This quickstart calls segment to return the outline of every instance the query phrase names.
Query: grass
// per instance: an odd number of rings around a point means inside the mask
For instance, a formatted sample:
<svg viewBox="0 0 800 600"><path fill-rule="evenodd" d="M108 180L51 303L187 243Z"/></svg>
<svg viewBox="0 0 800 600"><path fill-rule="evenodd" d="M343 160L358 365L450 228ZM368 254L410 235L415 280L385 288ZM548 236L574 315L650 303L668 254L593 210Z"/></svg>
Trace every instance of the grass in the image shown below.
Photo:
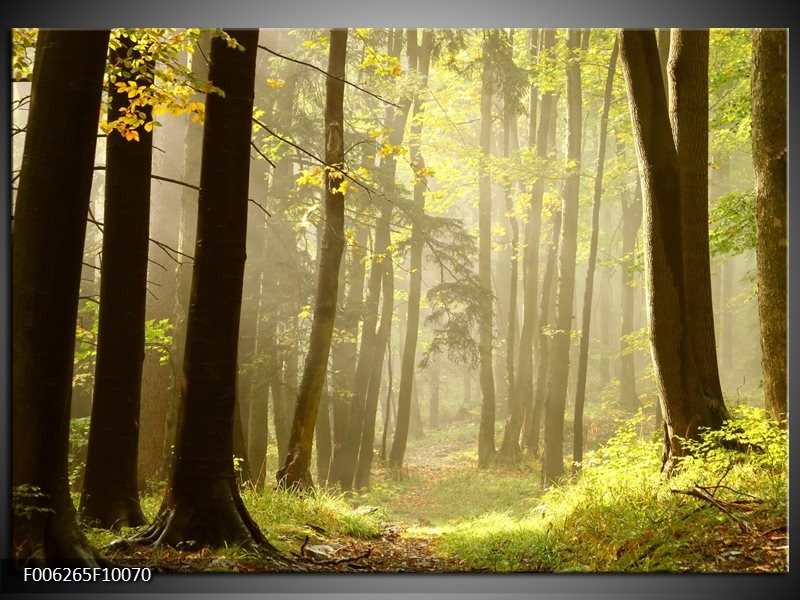
<svg viewBox="0 0 800 600"><path fill-rule="evenodd" d="M687 572L787 571L787 433L768 421L761 411L740 406L730 426L694 444L694 457L683 460L673 478L660 475L661 446L641 417L623 423L608 443L587 452L580 474L542 492L539 483L540 462L525 456L519 467L478 469L475 453L476 424L465 423L427 432L425 437L409 442L407 467L400 473L392 472L375 460L371 490L345 494L319 489L307 494L288 491L242 489L243 503L271 542L287 555L296 552L302 544L342 542L363 548L365 543L396 556L395 566L420 555L420 546L432 551L452 570L506 572ZM229 548L207 552L203 570L235 570L251 559L243 549ZM141 501L146 516L152 520L161 504L161 490L154 487ZM89 529L90 541L101 547L118 538L120 534ZM178 564L180 553L160 548L147 559ZM743 454L725 448L726 439L752 448ZM395 542L388 541L384 534L390 529L401 532Z"/></svg>
<svg viewBox="0 0 800 600"><path fill-rule="evenodd" d="M589 456L578 479L548 489L525 516L520 517L511 511L495 511L440 528L437 550L472 570L573 572L731 571L757 569L783 571L788 567L784 543L786 518L787 462L785 433L767 422L759 411L740 409L736 422L718 435L709 436L696 447L696 457L685 461L678 474L668 480L660 475L660 445L637 431L637 421L630 422L606 446ZM723 439L746 439L760 448L744 454L725 449L719 443ZM696 485L710 491L717 504L681 492L693 491ZM764 543L771 533L775 543Z"/></svg>

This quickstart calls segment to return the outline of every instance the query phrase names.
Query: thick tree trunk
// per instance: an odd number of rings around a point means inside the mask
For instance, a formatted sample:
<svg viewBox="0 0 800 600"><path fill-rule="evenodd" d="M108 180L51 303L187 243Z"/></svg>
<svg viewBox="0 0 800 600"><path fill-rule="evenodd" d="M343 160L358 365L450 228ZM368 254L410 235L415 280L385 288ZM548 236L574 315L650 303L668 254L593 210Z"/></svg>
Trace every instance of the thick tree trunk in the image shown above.
<svg viewBox="0 0 800 600"><path fill-rule="evenodd" d="M89 566L97 565L97 555L77 526L75 509L70 497L67 469L71 387L80 278L87 216L91 190L99 110L109 31L40 30L37 41L30 108L14 216L12 255L12 472L14 503L19 507L12 516L12 552L18 565L44 564L71 558Z"/></svg>
<svg viewBox="0 0 800 600"><path fill-rule="evenodd" d="M583 301L582 324L579 353L573 427L573 470L579 469L583 458L583 419L588 361L593 291L599 231L600 204L602 197L602 187L609 111L612 95L612 87L618 51L618 43L615 39L610 58L606 81L598 142L598 155L594 185L594 194L592 212L592 229Z"/></svg>
<svg viewBox="0 0 800 600"><path fill-rule="evenodd" d="M787 31L758 29L753 32L752 114L753 132L752 141L756 191L756 247L759 308L765 405L771 417L786 426L787 412L787 160Z"/></svg>
<svg viewBox="0 0 800 600"><path fill-rule="evenodd" d="M409 53L413 42L413 51L417 56L417 73L420 79L420 88L415 95L409 144L410 150L409 156L412 167L416 172L412 221L410 260L409 291L406 334L403 349L403 354L398 402L398 412L394 438L389 457L390 467L397 469L401 468L404 458L411 414L411 402L412 382L415 368L421 297L423 241L421 230L425 207L425 192L427 188L427 178L424 173L425 163L420 149L421 121L424 106L421 94L425 89L433 43L433 31L428 29L423 31L421 44L417 47L416 32L409 34Z"/></svg>
<svg viewBox="0 0 800 600"><path fill-rule="evenodd" d="M181 401L173 467L160 511L150 528L133 539L142 543L197 547L231 545L256 546L275 553L247 512L240 498L233 464L235 427L241 429L236 403L237 352L247 229L249 161L257 36L257 30L234 30L227 32L245 47L243 51L229 47L223 38L214 38L211 47L210 81L225 91L225 96L208 94L203 141L197 234L190 306L187 327Z"/></svg>
<svg viewBox="0 0 800 600"><path fill-rule="evenodd" d="M282 486L305 488L313 485L310 473L310 465L314 428L326 374L337 304L339 268L344 247L344 196L340 190L342 176L331 168L341 165L343 157L343 106L345 61L347 36L347 29L332 29L330 33L330 46L328 70L329 76L326 80L325 131L326 164L325 223L319 264L314 316L306 359L298 396L285 464L277 473L277 480Z"/></svg>
<svg viewBox="0 0 800 600"><path fill-rule="evenodd" d="M687 326L704 395L708 403L713 427L719 427L728 415L723 399L718 370L711 285L708 222L708 70L709 30L689 30L677 29L672 32L668 65L670 112L673 137L677 154L680 181L681 225L684 269L684 286Z"/></svg>
<svg viewBox="0 0 800 600"><path fill-rule="evenodd" d="M484 51L482 74L480 108L480 146L482 153L479 169L479 273L480 285L486 293L480 304L479 343L480 362L481 412L478 445L478 466L487 467L494 459L496 451L494 436L495 432L495 387L492 361L493 329L493 296L491 277L491 246L492 212L491 183L487 162L490 154L492 114L492 67L488 58L488 45L494 43L491 38L497 35L497 31L484 30Z"/></svg>
<svg viewBox="0 0 800 600"><path fill-rule="evenodd" d="M181 189L179 230L178 235L176 278L176 290L172 320L173 352L171 359L174 369L182 368L185 349L186 321L189 308L188 304L191 288L192 266L192 255L195 242L198 196L197 191L187 187ZM203 128L201 123L194 122L187 116L184 140L184 160L182 181L192 184L199 185ZM180 385L176 380L173 384L165 427L164 448L162 455L162 478L167 479L172 458L172 449L175 439L180 397ZM191 67L193 75L202 80L208 80L208 66L207 59L210 49L211 33L203 31L198 40L198 50L192 56ZM198 93L197 101L204 101Z"/></svg>
<svg viewBox="0 0 800 600"><path fill-rule="evenodd" d="M139 503L137 477L140 399L144 353L146 296L149 236L150 179L152 162L152 134L140 126L138 141L127 141L116 129L110 132L106 141L106 166L104 228L101 275L101 290L94 392L86 465L80 504L80 518L96 527L114 529L144 525L145 519ZM111 55L112 64L129 70L133 61L142 59L132 39L123 35ZM118 92L114 81L110 81L108 93L111 97L109 120L113 121L129 103L127 92ZM139 87L152 86L152 60L145 63L145 72L133 78ZM151 107L142 107L145 122L150 120Z"/></svg>
<svg viewBox="0 0 800 600"><path fill-rule="evenodd" d="M547 484L557 481L564 472L563 446L565 409L568 380L577 247L578 204L579 198L579 168L581 156L581 87L580 65L577 57L573 56L568 59L566 70L567 84L567 161L572 164L565 179L562 200L561 238L558 263L559 267L558 292L556 311L556 328L552 342L552 365L557 367L550 369L547 398L545 404L545 450L543 461L542 482ZM570 29L567 35L567 49L573 54L580 46L580 30Z"/></svg>
<svg viewBox="0 0 800 600"><path fill-rule="evenodd" d="M654 32L650 30L620 30L620 53L627 86L645 205L645 274L647 282L648 312L653 361L664 417L664 452L662 470L671 471L675 458L687 454L681 438L696 439L701 427L715 427L714 415L704 394L687 324L680 202L677 207L675 198L680 198L680 177L677 154L673 141Z"/></svg>

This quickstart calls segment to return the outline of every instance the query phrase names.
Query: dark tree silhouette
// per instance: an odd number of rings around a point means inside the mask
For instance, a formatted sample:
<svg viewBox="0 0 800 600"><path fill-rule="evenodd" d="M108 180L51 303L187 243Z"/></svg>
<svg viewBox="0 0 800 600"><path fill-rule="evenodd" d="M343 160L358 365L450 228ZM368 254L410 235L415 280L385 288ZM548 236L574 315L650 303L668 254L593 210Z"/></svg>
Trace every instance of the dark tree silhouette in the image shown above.
<svg viewBox="0 0 800 600"><path fill-rule="evenodd" d="M211 83L224 91L224 97L215 93L208 94L204 125L197 230L179 414L173 464L161 509L150 528L133 539L139 542L156 544L217 547L232 544L257 547L277 555L246 510L240 497L234 471L234 418L239 418L236 411L237 351L245 253L252 110L258 30L231 30L226 32L244 48L232 48L223 37L215 37L211 44L209 75Z"/></svg>
<svg viewBox="0 0 800 600"><path fill-rule="evenodd" d="M140 399L144 355L150 204L150 181L152 161L152 133L141 126L136 129L138 141L126 140L118 130L111 130L106 141L105 199L97 353L91 419L85 472L80 504L80 518L98 527L115 529L141 526L146 522L139 503L137 477ZM151 86L153 62L146 59L143 70L132 68L133 62L143 59L132 38L121 34L118 48L111 50L110 65L137 74L131 76L139 87ZM109 81L110 106L109 121L113 121L129 103L128 94L117 90L118 77ZM150 120L151 107L142 107L145 122Z"/></svg>
<svg viewBox="0 0 800 600"><path fill-rule="evenodd" d="M91 566L97 564L97 554L77 527L75 508L70 497L67 471L70 409L76 321L87 214L90 198L101 93L109 36L109 31L82 31L39 30L31 91L31 102L14 217L12 248L12 417L13 553L19 564L45 564L62 559L74 559Z"/></svg>

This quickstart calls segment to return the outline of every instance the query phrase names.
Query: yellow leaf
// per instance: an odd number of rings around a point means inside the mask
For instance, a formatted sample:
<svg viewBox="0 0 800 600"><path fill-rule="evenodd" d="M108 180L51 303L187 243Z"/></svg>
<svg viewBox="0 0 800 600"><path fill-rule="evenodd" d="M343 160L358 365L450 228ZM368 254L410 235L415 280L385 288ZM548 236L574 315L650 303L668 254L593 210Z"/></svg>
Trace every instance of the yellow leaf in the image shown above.
<svg viewBox="0 0 800 600"><path fill-rule="evenodd" d="M274 88L281 88L285 86L285 81L281 80L271 79L267 79L266 82L269 87Z"/></svg>
<svg viewBox="0 0 800 600"><path fill-rule="evenodd" d="M151 132L153 128L153 123L152 121L144 124L144 128L146 132Z"/></svg>

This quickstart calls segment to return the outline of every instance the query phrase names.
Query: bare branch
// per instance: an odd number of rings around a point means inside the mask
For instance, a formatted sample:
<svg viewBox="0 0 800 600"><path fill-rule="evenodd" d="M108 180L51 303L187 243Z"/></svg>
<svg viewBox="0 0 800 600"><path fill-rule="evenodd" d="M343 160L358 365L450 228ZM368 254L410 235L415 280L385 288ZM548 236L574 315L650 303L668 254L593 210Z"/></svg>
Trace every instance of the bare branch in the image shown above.
<svg viewBox="0 0 800 600"><path fill-rule="evenodd" d="M251 141L251 145L254 150L265 160L274 168L276 168L276 165L257 147L254 142Z"/></svg>
<svg viewBox="0 0 800 600"><path fill-rule="evenodd" d="M329 74L327 71L313 64L289 57L264 46L258 44L258 48L263 50L280 58L309 67L332 78L351 86L371 96L384 103L401 109L402 107L371 92L343 78Z"/></svg>

